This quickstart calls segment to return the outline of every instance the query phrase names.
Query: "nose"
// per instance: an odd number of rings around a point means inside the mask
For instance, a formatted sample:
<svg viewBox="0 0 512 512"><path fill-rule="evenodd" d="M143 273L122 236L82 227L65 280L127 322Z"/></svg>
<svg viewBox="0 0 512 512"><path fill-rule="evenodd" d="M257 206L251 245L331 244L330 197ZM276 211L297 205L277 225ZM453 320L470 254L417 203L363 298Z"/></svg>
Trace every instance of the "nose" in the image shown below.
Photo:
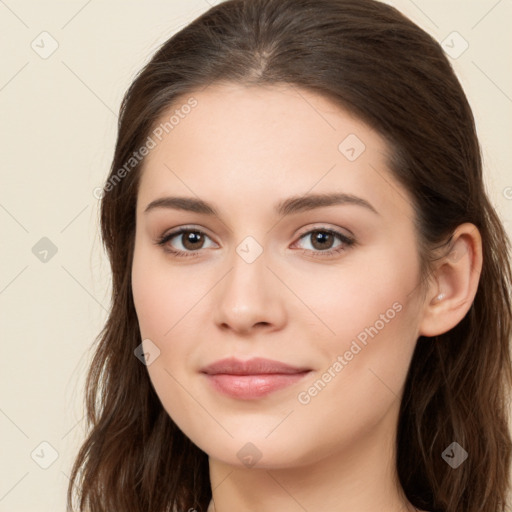
<svg viewBox="0 0 512 512"><path fill-rule="evenodd" d="M214 311L214 322L222 330L230 330L240 335L248 335L252 332L261 330L272 331L281 329L285 323L284 293L285 293L283 284L267 266L267 260L265 250L256 260L249 262L235 252L230 261L231 266L229 271L215 289L215 293L213 297Z"/></svg>

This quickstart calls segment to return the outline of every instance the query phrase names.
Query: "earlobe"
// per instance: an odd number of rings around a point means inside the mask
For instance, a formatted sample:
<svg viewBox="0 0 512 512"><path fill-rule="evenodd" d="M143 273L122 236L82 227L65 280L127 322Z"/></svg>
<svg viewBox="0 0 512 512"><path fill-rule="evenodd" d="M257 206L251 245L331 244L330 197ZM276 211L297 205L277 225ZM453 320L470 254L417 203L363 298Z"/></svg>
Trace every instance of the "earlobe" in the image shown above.
<svg viewBox="0 0 512 512"><path fill-rule="evenodd" d="M437 262L430 288L426 296L419 328L419 335L430 337L442 334L453 328L465 317L473 302L478 286L482 265L482 249L481 236L475 225L465 222L454 231L450 251Z"/></svg>

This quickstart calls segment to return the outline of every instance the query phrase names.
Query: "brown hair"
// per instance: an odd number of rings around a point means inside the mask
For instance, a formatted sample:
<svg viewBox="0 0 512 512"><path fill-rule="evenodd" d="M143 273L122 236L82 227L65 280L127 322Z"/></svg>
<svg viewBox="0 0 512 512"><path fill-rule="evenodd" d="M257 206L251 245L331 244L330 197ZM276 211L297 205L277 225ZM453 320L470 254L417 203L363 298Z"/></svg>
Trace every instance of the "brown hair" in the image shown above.
<svg viewBox="0 0 512 512"><path fill-rule="evenodd" d="M507 402L512 384L511 339L511 290L510 245L501 223L486 194L482 178L482 162L473 116L464 92L438 42L394 8L373 0L230 0L213 7L164 43L130 86L121 105L117 140L109 181L141 147L164 112L179 99L215 82L261 85L290 84L330 98L378 131L389 143L393 153L391 171L413 199L424 279L433 268L435 249L444 248L456 226L469 221L479 229L483 245L483 267L475 299L463 321L440 337L419 337L410 366L401 405L397 435L397 467L401 486L413 506L435 512L505 512L512 452ZM80 511L162 512L206 509L211 496L207 456L181 432L163 408L151 384L147 370L133 354L141 339L132 297L131 270L134 243L136 200L142 160L105 192L101 205L101 234L112 266L113 286L110 316L101 332L86 384L86 408L90 431L76 458L68 490L68 511L73 509L73 488L78 489ZM467 460L455 470L442 459L442 452L455 440L470 454Z"/></svg>

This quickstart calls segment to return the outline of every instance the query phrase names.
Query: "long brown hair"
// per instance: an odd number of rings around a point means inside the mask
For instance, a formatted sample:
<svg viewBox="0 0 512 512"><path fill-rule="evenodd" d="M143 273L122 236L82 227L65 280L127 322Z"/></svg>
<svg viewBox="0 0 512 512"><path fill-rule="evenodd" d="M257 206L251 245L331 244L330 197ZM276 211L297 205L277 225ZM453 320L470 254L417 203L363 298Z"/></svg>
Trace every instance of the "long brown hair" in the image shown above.
<svg viewBox="0 0 512 512"><path fill-rule="evenodd" d="M263 85L287 83L328 97L369 124L388 141L392 152L391 172L412 196L424 279L432 272L435 250L445 246L457 225L470 221L480 230L483 246L483 267L476 296L465 318L449 332L433 338L419 337L411 362L402 399L397 432L397 466L400 482L407 498L416 507L435 512L505 512L512 448L508 421L509 393L512 383L510 344L512 327L510 245L502 225L484 190L480 150L470 105L439 43L393 7L373 0L228 0L207 11L164 43L128 89L121 105L115 153L101 204L101 234L112 267L113 287L110 315L100 335L86 384L86 402L89 433L77 456L68 490L68 510L73 510L75 488L80 512L150 512L206 510L211 494L207 456L181 432L163 408L151 384L146 368L133 354L141 339L132 297L131 278L138 182L143 161L130 160L148 139L162 114L179 100L214 82ZM468 459L455 470L445 462L441 453L455 441L469 453Z"/></svg>

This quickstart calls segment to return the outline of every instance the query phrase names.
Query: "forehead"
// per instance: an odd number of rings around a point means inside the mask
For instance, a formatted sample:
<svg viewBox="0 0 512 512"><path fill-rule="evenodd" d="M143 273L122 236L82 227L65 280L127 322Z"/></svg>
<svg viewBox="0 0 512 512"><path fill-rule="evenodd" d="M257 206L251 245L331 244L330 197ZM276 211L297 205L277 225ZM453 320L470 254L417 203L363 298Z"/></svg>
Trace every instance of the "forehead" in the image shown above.
<svg viewBox="0 0 512 512"><path fill-rule="evenodd" d="M377 207L384 208L390 203L403 202L404 193L390 175L387 166L388 147L384 140L369 126L325 97L290 85L246 86L231 84L216 84L179 98L166 112L157 124L160 128L160 140L154 136L155 145L144 161L139 189L140 208L156 197L168 193L205 197L221 205L226 200L248 209L248 200L269 202L269 207L282 197L313 192L320 193L337 191L363 195ZM196 102L193 108L182 108L191 98ZM173 114L173 124L168 122Z"/></svg>

